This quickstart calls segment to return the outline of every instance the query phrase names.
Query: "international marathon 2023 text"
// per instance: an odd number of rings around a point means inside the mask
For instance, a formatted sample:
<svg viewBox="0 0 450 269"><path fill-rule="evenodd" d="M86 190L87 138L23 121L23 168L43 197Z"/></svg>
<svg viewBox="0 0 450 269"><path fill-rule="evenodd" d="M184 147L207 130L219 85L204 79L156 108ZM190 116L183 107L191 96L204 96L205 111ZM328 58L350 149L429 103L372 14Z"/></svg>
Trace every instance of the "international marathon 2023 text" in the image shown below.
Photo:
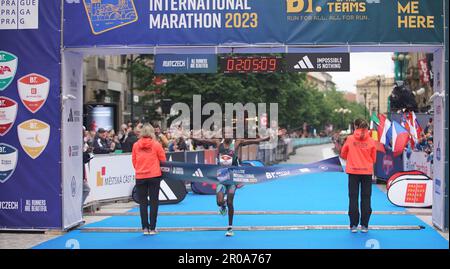
<svg viewBox="0 0 450 269"><path fill-rule="evenodd" d="M166 0L150 0L149 3L149 29L200 29L223 28L258 28L258 13L252 11L252 9L247 0L174 0L170 1Z"/></svg>
<svg viewBox="0 0 450 269"><path fill-rule="evenodd" d="M207 267L211 265L218 264L268 264L271 262L271 258L272 254L268 253L259 254L257 253L224 253L216 255L192 255L186 252L185 255L179 255L177 263L180 264L192 264L203 265Z"/></svg>

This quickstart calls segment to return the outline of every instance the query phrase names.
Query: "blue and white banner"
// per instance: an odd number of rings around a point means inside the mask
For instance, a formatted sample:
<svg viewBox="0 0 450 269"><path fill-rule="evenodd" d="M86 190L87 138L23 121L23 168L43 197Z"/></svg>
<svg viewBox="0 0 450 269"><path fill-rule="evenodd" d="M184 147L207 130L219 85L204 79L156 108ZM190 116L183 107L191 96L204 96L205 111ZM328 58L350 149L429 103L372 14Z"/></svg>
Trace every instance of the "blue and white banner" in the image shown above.
<svg viewBox="0 0 450 269"><path fill-rule="evenodd" d="M161 170L165 179L170 180L178 180L196 182L202 182L216 184L223 184L227 185L232 184L252 184L268 182L291 176L305 175L307 174L325 172L342 172L343 170L338 156L325 160L309 164L303 164L283 166L256 167L248 166L233 166L227 167L216 165L173 162L168 162L161 164Z"/></svg>
<svg viewBox="0 0 450 269"><path fill-rule="evenodd" d="M0 229L62 229L61 189L61 138L60 134L61 118L60 96L61 76L61 58L60 54L61 36L61 1L0 1L0 101L0 133L1 137L0 150Z"/></svg>
<svg viewBox="0 0 450 269"><path fill-rule="evenodd" d="M159 74L188 73L217 73L217 55L197 55L167 54L157 54L155 57L155 73Z"/></svg>
<svg viewBox="0 0 450 269"><path fill-rule="evenodd" d="M82 91L83 83L82 69L83 61L83 55L71 52L67 52L63 54L62 83L62 92L63 99L62 108L62 144L64 145L62 149L62 168L63 206L63 227L68 228L74 226L82 221L82 211L83 171L82 172L83 162L82 158L83 154L82 132L83 116L83 95Z"/></svg>
<svg viewBox="0 0 450 269"><path fill-rule="evenodd" d="M65 0L64 5L64 47L168 45L182 46L236 44L310 44L401 43L443 43L443 0L401 0L395 1L381 0L355 0L349 1L333 0L160 0Z"/></svg>
<svg viewBox="0 0 450 269"><path fill-rule="evenodd" d="M433 68L434 80L434 89L436 96L433 101L434 111L434 119L433 142L434 146L433 161L433 201L432 220L433 224L443 230L446 228L446 213L448 218L449 211L445 209L445 199L448 180L445 175L446 155L448 159L448 154L446 146L446 140L449 137L445 137L445 120L448 120L448 114L446 115L445 101L444 96L445 90L444 75L444 64L442 56L443 51L439 50L435 55Z"/></svg>

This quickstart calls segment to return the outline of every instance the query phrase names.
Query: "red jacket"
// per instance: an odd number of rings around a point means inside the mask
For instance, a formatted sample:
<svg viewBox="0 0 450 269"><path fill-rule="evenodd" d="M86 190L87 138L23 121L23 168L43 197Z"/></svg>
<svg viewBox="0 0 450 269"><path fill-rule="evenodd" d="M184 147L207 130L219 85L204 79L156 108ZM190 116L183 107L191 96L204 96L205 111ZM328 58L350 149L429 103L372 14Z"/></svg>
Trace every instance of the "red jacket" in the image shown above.
<svg viewBox="0 0 450 269"><path fill-rule="evenodd" d="M373 166L376 161L376 150L375 141L370 137L367 129L357 129L353 135L348 136L346 141L343 146L341 150L341 157L347 161L346 166L346 173L350 174L369 175L373 175Z"/></svg>
<svg viewBox="0 0 450 269"><path fill-rule="evenodd" d="M132 161L136 174L136 179L144 179L158 177L162 175L160 168L160 161L166 161L165 153L160 143L150 138L141 138L133 145L132 152Z"/></svg>

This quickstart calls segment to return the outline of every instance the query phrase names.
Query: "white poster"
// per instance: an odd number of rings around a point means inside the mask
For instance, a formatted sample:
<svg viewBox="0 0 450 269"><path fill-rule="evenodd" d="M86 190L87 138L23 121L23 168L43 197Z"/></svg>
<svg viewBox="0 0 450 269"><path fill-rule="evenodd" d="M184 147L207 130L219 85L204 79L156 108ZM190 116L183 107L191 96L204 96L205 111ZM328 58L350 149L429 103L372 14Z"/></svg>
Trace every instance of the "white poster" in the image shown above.
<svg viewBox="0 0 450 269"><path fill-rule="evenodd" d="M415 151L408 155L405 151L403 154L403 165L404 171L409 171L416 170L420 171L424 173L431 178L433 178L433 174L431 160L432 162L432 157L425 152L420 151L418 152Z"/></svg>
<svg viewBox="0 0 450 269"><path fill-rule="evenodd" d="M87 169L88 181L91 191L85 203L104 200L121 198L122 197L130 197L135 183L135 172L132 163L130 154L114 154L110 155L106 154L105 155L97 154L86 166Z"/></svg>
<svg viewBox="0 0 450 269"><path fill-rule="evenodd" d="M83 183L82 138L83 140L82 131L82 107L83 103L82 92L82 69L83 59L82 55L74 53L64 53L63 57L62 104L62 152L63 200L63 225L64 229L74 226L82 221L82 197Z"/></svg>
<svg viewBox="0 0 450 269"><path fill-rule="evenodd" d="M434 225L443 231L445 224L445 168L444 164L445 158L445 139L444 132L445 110L445 103L442 94L444 90L443 55L441 49L434 54L434 65L433 69L434 79L434 92L440 93L433 99L434 113L434 117L433 124L434 122L433 141L434 146L433 175L433 205L432 220Z"/></svg>

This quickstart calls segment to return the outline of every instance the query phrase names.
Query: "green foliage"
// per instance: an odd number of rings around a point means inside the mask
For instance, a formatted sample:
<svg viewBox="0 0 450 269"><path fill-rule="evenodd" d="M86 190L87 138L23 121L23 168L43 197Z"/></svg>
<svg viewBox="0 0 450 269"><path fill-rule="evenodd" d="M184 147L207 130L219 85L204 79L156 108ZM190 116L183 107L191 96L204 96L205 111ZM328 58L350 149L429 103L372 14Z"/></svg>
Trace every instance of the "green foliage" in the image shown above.
<svg viewBox="0 0 450 269"><path fill-rule="evenodd" d="M280 126L286 127L290 129L300 128L305 122L313 126L319 131L327 124L332 124L337 128L342 128L357 117L364 117L364 106L346 101L342 93L333 89L326 92L320 92L306 80L306 73L272 73L270 74L187 74L165 75L167 82L157 99L168 98L176 102L182 102L192 106L193 95L201 95L203 104L210 102L215 102L223 105L227 103L266 103L269 111L269 103L278 103ZM150 92L154 91L155 86L151 83L154 77L153 70L147 66L136 66L133 72L135 74L137 89ZM342 115L333 110L345 107L353 112L345 117L344 122ZM135 65L145 65L145 61L137 61Z"/></svg>

